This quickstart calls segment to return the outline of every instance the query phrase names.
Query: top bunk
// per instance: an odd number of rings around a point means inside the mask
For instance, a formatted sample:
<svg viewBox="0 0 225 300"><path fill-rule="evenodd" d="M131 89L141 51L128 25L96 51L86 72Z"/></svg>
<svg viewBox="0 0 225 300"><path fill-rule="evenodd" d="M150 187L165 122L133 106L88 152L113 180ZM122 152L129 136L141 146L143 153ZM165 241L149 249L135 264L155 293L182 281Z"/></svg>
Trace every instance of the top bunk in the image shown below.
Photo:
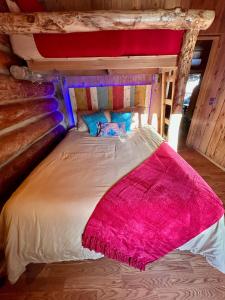
<svg viewBox="0 0 225 300"><path fill-rule="evenodd" d="M178 8L173 9L131 10L119 10L70 11L58 12L46 11L43 5L35 0L30 1L18 0L14 2L7 0L9 12L0 13L0 33L10 34L12 45L15 53L26 60L30 71L43 73L58 72L62 74L87 75L111 74L116 72L123 73L130 72L139 73L147 71L154 73L163 73L169 70L178 69L173 104L173 112L181 113L184 90L191 64L192 56L199 31L207 29L213 22L215 15L214 11L206 10L182 10Z"/></svg>

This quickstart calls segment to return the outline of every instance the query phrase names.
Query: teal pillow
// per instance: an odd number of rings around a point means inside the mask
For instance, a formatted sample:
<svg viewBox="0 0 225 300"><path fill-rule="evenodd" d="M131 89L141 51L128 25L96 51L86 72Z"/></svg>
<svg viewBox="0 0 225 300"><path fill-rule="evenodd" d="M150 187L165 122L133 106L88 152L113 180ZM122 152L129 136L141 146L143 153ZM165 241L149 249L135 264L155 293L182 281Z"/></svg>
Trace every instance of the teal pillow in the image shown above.
<svg viewBox="0 0 225 300"><path fill-rule="evenodd" d="M90 135L93 136L97 136L98 132L98 124L99 122L104 123L108 122L108 121L103 112L95 112L97 113L83 115L81 116L83 120L87 126L89 130Z"/></svg>
<svg viewBox="0 0 225 300"><path fill-rule="evenodd" d="M125 128L126 132L129 132L131 130L132 116L131 112L110 112L111 116L111 122L121 123L125 123Z"/></svg>

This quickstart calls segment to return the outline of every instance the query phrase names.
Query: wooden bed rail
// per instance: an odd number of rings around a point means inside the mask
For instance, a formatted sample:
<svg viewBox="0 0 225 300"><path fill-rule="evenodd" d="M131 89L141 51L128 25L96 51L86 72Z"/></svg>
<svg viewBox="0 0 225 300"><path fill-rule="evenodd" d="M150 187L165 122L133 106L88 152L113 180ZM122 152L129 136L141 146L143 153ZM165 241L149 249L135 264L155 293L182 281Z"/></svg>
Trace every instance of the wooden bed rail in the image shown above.
<svg viewBox="0 0 225 300"><path fill-rule="evenodd" d="M122 69L126 70L139 69L143 69L170 68L176 67L178 59L177 55L166 55L150 56L144 55L146 56L133 56L111 57L86 57L66 59L48 59L31 61L27 61L29 67L32 71L37 72L49 72L56 70L62 72L69 72L75 70L115 70Z"/></svg>
<svg viewBox="0 0 225 300"><path fill-rule="evenodd" d="M61 33L82 32L86 32L106 30L120 30L143 29L159 29L192 30L190 29L204 30L208 28L213 22L215 15L214 11L208 10L182 10L179 8L168 10L163 9L153 10L140 10L118 11L110 11L104 10L81 12L82 11L60 12L46 12L24 13L0 13L0 33L7 34L21 34L44 33Z"/></svg>

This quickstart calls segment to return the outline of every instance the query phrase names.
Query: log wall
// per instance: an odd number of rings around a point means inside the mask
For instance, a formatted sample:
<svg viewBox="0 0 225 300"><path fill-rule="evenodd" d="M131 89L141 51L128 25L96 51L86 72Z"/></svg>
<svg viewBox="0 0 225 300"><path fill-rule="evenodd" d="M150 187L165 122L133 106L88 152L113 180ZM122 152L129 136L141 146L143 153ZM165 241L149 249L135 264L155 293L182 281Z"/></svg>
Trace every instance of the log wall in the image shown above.
<svg viewBox="0 0 225 300"><path fill-rule="evenodd" d="M26 81L21 81L13 79L9 74L8 68L13 64L19 62L18 58L12 54L10 44L7 36L0 35L0 208L5 201L21 182L32 170L53 148L65 135L66 117L64 118L65 107L63 101L59 97L55 98L55 86L51 83L33 83Z"/></svg>
<svg viewBox="0 0 225 300"><path fill-rule="evenodd" d="M11 49L11 47L8 36L6 35L0 35L0 74L5 74L9 75L9 68L11 64L17 64L21 61L16 56L12 54Z"/></svg>
<svg viewBox="0 0 225 300"><path fill-rule="evenodd" d="M54 87L52 83L36 84L25 81L18 81L6 75L1 75L0 86L0 177L0 205L2 204L27 175L63 137L65 133L64 116L59 110L62 105L59 102L54 96Z"/></svg>

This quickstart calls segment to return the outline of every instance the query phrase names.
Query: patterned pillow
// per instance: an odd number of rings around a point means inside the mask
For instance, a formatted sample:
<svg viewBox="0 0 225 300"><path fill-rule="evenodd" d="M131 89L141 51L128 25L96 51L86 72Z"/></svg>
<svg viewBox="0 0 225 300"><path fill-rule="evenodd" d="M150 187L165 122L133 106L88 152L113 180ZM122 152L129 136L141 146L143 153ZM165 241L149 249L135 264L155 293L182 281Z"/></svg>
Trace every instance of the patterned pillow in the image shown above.
<svg viewBox="0 0 225 300"><path fill-rule="evenodd" d="M106 137L121 136L126 134L125 123L112 123L114 122L103 123L99 122L98 126L98 130L99 130L98 136Z"/></svg>
<svg viewBox="0 0 225 300"><path fill-rule="evenodd" d="M86 124L89 130L90 135L93 136L97 136L98 132L98 124L99 122L103 123L107 123L108 121L103 112L95 112L97 113L90 114L86 114L82 115L82 118Z"/></svg>

